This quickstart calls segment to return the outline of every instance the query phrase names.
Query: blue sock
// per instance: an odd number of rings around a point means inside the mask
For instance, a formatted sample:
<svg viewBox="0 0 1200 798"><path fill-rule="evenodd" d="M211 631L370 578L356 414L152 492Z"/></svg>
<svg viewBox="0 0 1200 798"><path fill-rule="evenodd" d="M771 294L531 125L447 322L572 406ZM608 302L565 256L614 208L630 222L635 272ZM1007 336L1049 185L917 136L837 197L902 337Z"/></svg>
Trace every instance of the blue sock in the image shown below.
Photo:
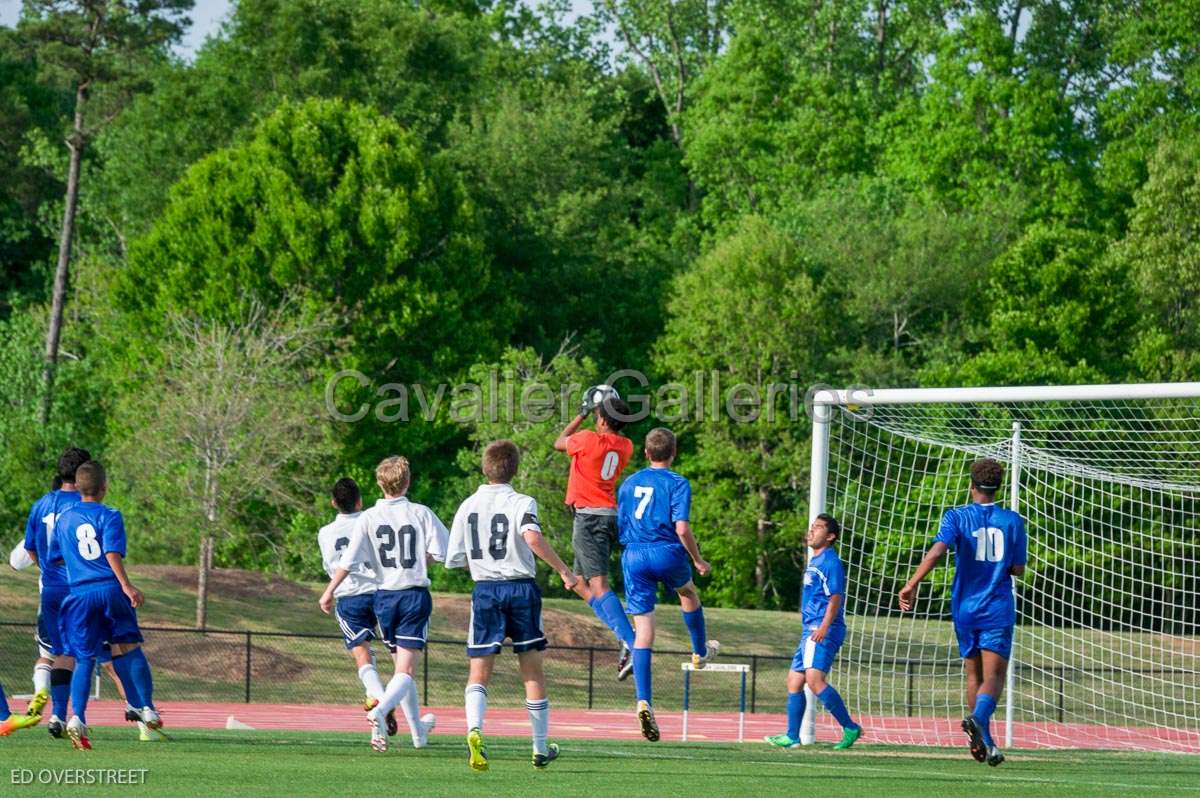
<svg viewBox="0 0 1200 798"><path fill-rule="evenodd" d="M2 685L0 685L0 721L6 720L10 717L11 713Z"/></svg>
<svg viewBox="0 0 1200 798"><path fill-rule="evenodd" d="M126 703L140 710L144 705L141 700L141 696L132 673L132 652L126 654L114 656L112 660L112 665L125 693Z"/></svg>
<svg viewBox="0 0 1200 798"><path fill-rule="evenodd" d="M651 702L652 690L652 673L651 669L652 653L652 648L640 648L634 647L632 651L633 672L635 680L637 699Z"/></svg>
<svg viewBox="0 0 1200 798"><path fill-rule="evenodd" d="M702 656L707 655L707 640L705 620L702 607L698 607L695 611L682 613L683 619L689 633L691 640L693 652Z"/></svg>
<svg viewBox="0 0 1200 798"><path fill-rule="evenodd" d="M588 602L597 616L614 632L616 636L632 649L634 642L634 632L620 600L614 592L610 591L599 597L594 597Z"/></svg>
<svg viewBox="0 0 1200 798"><path fill-rule="evenodd" d="M153 683L151 669L141 646L127 653L124 657L130 659L130 669L131 677L140 701L136 706L155 708L153 700Z"/></svg>
<svg viewBox="0 0 1200 798"><path fill-rule="evenodd" d="M843 728L857 728L857 724L852 720L842 698L833 686L828 684L817 696Z"/></svg>
<svg viewBox="0 0 1200 798"><path fill-rule="evenodd" d="M51 672L51 686L52 714L56 716L65 722L68 718L68 708L71 690L72 672L64 668L54 668Z"/></svg>
<svg viewBox="0 0 1200 798"><path fill-rule="evenodd" d="M793 740L799 740L800 728L802 720L806 707L806 694L802 688L799 692L793 693L789 692L787 702L787 715L788 721L787 736Z"/></svg>
<svg viewBox="0 0 1200 798"><path fill-rule="evenodd" d="M70 687L71 702L75 715L79 717L80 721L86 724L86 708L91 688L95 662L93 657L76 661L76 667L72 676Z"/></svg>
<svg viewBox="0 0 1200 798"><path fill-rule="evenodd" d="M980 724L982 728L984 743L989 746L995 745L990 732L990 719L996 708L996 698L989 694L977 693L975 708L973 714Z"/></svg>

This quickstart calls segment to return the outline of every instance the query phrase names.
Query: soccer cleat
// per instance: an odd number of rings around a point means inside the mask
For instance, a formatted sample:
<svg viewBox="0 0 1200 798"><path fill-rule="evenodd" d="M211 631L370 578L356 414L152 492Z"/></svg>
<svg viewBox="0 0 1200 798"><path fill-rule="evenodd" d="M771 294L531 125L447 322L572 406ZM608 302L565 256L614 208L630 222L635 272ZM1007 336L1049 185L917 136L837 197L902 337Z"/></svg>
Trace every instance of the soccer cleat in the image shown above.
<svg viewBox="0 0 1200 798"><path fill-rule="evenodd" d="M961 723L961 728L969 736L969 749L972 756L976 761L981 763L987 761L987 747L983 739L982 728L975 717L969 714Z"/></svg>
<svg viewBox="0 0 1200 798"><path fill-rule="evenodd" d="M469 754L469 765L473 770L481 772L488 770L488 759L485 745L481 731L477 728L474 728L469 731L467 738L467 742Z"/></svg>
<svg viewBox="0 0 1200 798"><path fill-rule="evenodd" d="M31 716L41 716L50 696L49 690L43 689L37 692L29 703L25 714Z"/></svg>
<svg viewBox="0 0 1200 798"><path fill-rule="evenodd" d="M625 642L621 640L621 646L617 666L617 677L618 681L623 681L628 678L632 671L632 655L631 650Z"/></svg>
<svg viewBox="0 0 1200 798"><path fill-rule="evenodd" d="M435 727L436 723L436 716L430 712L420 717L418 723L419 729L419 733L412 736L413 748L420 749L427 746L429 734Z"/></svg>
<svg viewBox="0 0 1200 798"><path fill-rule="evenodd" d="M853 728L845 728L843 731L843 736L842 740L834 745L834 750L845 750L849 748L861 737L863 730L861 726L857 726Z"/></svg>
<svg viewBox="0 0 1200 798"><path fill-rule="evenodd" d="M774 746L786 749L792 749L801 747L800 741L792 738L787 733L770 736L764 736L763 740L768 743Z"/></svg>
<svg viewBox="0 0 1200 798"><path fill-rule="evenodd" d="M140 719L151 731L157 731L161 729L163 725L161 718L154 708L147 706L142 708L140 715Z"/></svg>
<svg viewBox="0 0 1200 798"><path fill-rule="evenodd" d="M998 766L1005 761L1005 757L1002 751L997 746L993 745L987 748L986 762L990 766Z"/></svg>
<svg viewBox="0 0 1200 798"><path fill-rule="evenodd" d="M707 663L712 661L719 653L720 649L720 645L718 641L714 640L708 640L706 646L706 653L702 655L695 653L692 654L692 667L696 670L703 669Z"/></svg>
<svg viewBox="0 0 1200 798"><path fill-rule="evenodd" d="M8 736L16 731L32 727L41 722L42 718L41 714L27 715L29 714L22 715L12 714L0 724L0 737Z"/></svg>
<svg viewBox="0 0 1200 798"><path fill-rule="evenodd" d="M84 751L92 749L88 735L88 728L77 716L73 716L66 726L66 731L74 749Z"/></svg>
<svg viewBox="0 0 1200 798"><path fill-rule="evenodd" d="M660 732L651 707L647 701L639 701L637 715L640 723L643 736L649 741L656 742L660 740Z"/></svg>
<svg viewBox="0 0 1200 798"><path fill-rule="evenodd" d="M371 733L370 744L372 749L381 753L386 752L388 747L388 740L381 727L378 710L374 708L366 715L371 727Z"/></svg>
<svg viewBox="0 0 1200 798"><path fill-rule="evenodd" d="M61 719L56 715L52 715L47 725L47 730L51 737L56 739L60 739L64 736L65 730L65 726Z"/></svg>
<svg viewBox="0 0 1200 798"><path fill-rule="evenodd" d="M136 722L141 723L142 721L141 711L127 703L124 712L124 717L127 722Z"/></svg>
<svg viewBox="0 0 1200 798"><path fill-rule="evenodd" d="M386 730L388 737L395 736L398 732L398 724L393 709L387 713L385 720ZM368 696L362 705L365 712L369 712L374 709L379 705L379 700L372 697Z"/></svg>
<svg viewBox="0 0 1200 798"><path fill-rule="evenodd" d="M558 758L560 751L559 747L557 743L549 743L547 753L543 754L535 752L532 757L532 764L537 769L545 769L550 763Z"/></svg>

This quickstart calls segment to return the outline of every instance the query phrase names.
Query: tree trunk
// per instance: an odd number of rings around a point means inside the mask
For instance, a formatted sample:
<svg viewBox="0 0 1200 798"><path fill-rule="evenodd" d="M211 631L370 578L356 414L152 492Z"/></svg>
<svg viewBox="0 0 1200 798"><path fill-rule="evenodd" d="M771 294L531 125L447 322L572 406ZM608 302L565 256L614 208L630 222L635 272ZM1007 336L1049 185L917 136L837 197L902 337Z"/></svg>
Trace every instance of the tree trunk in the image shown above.
<svg viewBox="0 0 1200 798"><path fill-rule="evenodd" d="M201 541L198 562L198 582L196 612L196 628L202 630L207 629L208 577L209 573L212 567L213 549L213 537L205 535Z"/></svg>
<svg viewBox="0 0 1200 798"><path fill-rule="evenodd" d="M46 341L45 362L42 377L42 397L40 413L40 421L43 428L48 424L53 394L53 386L59 350L73 234L79 190L81 160L85 144L84 131L84 111L88 97L88 85L82 82L76 92L73 129L68 144L70 155L64 214L52 298L52 305Z"/></svg>

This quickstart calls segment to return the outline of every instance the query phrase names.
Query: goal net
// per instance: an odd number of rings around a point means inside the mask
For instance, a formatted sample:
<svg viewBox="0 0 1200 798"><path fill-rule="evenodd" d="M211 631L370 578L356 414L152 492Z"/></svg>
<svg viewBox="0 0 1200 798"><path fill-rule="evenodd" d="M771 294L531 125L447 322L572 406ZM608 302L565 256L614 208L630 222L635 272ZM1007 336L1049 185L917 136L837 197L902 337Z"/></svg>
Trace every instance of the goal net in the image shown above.
<svg viewBox="0 0 1200 798"><path fill-rule="evenodd" d="M1026 519L1029 538L1028 570L1015 584L1017 621L1008 685L992 723L997 742L1014 747L1088 747L1200 752L1200 384L1013 389L934 389L879 391L871 395L829 391L817 394L814 415L812 510L834 513L844 528L838 547L847 569L847 638L831 677L874 741L942 745L964 742L958 723L966 712L961 663L950 619L951 553L921 586L916 612L900 614L896 596L932 541L945 508L969 502L969 466L977 457L993 457L1005 464L1005 484L996 499L1017 509ZM820 717L815 726L822 737L831 718Z"/></svg>

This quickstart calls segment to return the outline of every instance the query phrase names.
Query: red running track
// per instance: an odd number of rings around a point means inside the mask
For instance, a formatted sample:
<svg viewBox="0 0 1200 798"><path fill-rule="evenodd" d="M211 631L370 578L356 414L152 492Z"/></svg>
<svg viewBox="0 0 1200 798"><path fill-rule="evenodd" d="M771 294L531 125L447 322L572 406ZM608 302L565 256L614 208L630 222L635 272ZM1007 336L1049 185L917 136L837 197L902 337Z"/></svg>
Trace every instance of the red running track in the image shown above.
<svg viewBox="0 0 1200 798"><path fill-rule="evenodd" d="M160 702L159 708L168 729L226 729L230 718L258 730L368 732L363 712L356 706L339 705ZM1013 748L1098 748L1200 753L1200 733L1152 727L1116 727L1099 725L1015 722ZM957 719L943 719L865 716L858 719L866 731L864 743L960 746L965 742ZM552 703L551 728L554 737L601 740L637 740L641 737L634 711L555 709ZM739 717L734 713L692 713L689 717L689 740L708 742L737 742ZM486 717L488 734L500 736L524 736L530 732L525 709L489 708ZM745 741L754 742L786 730L785 715L756 713L745 716ZM103 726L124 726L123 703L97 700L88 705L89 724ZM463 707L435 707L424 709L438 715L437 734L466 733ZM682 717L680 712L661 712L657 717L664 741L681 740ZM817 739L823 743L840 740L841 730L829 716L818 716ZM999 739L1003 732L1002 720L992 722Z"/></svg>

